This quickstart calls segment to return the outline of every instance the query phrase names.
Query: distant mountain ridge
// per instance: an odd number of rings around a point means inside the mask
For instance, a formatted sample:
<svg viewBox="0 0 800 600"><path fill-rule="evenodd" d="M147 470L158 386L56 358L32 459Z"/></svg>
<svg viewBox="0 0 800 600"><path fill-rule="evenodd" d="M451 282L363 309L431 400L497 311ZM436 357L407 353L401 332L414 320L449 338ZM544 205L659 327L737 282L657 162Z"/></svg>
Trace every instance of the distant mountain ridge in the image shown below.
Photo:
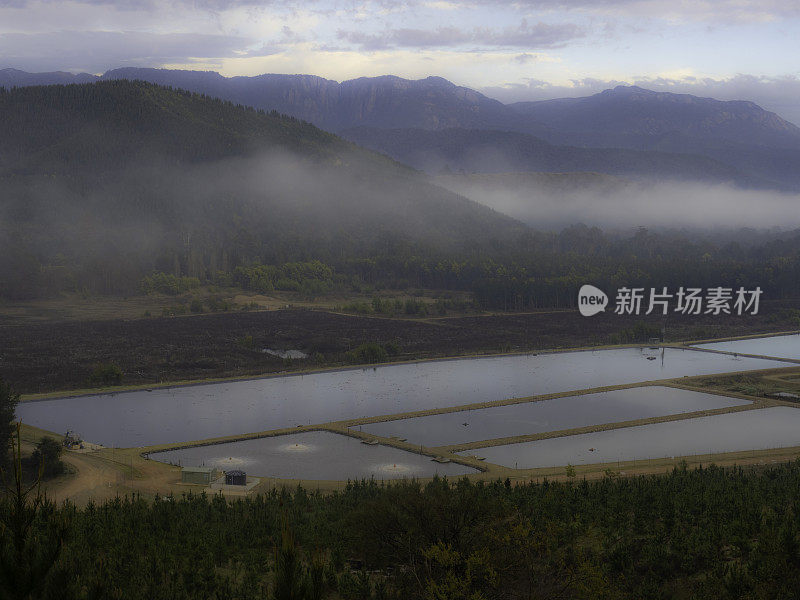
<svg viewBox="0 0 800 600"><path fill-rule="evenodd" d="M357 128L436 131L449 130L491 130L536 136L556 146L623 149L705 157L724 164L743 176L776 188L800 190L800 128L749 101L722 101L689 95L653 91L634 86L620 86L588 97L504 104L471 89L456 85L437 76L414 81L392 76L360 78L340 83L316 76L268 74L250 77L224 77L215 72L132 68L114 69L99 77L86 74L70 75L62 72L34 74L8 69L0 71L0 85L4 87L117 79L136 79L193 91L245 105L292 115L335 133ZM570 170L579 157L565 155L565 162L553 165L556 171ZM689 171L702 171L705 161L698 158ZM403 157L387 152L400 161Z"/></svg>
<svg viewBox="0 0 800 600"><path fill-rule="evenodd" d="M468 128L508 128L529 133L558 132L598 132L631 135L664 135L670 133L728 135L752 143L754 134L766 141L775 141L766 134L790 136L785 139L792 145L800 143L800 128L750 101L723 101L684 94L651 91L637 86L618 86L590 96L505 104L440 77L411 80L389 75L352 79L340 83L313 75L267 74L253 76L225 77L214 71L192 71L129 67L110 70L101 76L82 73L74 75L66 72L30 73L14 69L0 69L0 87L79 83L112 79L136 79L211 95L260 108L284 112L331 130L357 126L392 128L418 127L423 129ZM735 131L738 124L747 138Z"/></svg>
<svg viewBox="0 0 800 600"><path fill-rule="evenodd" d="M788 147L795 147L800 141L800 128L749 101L723 101L684 94L651 91L637 86L618 86L588 97L559 99L534 102L521 102L508 105L520 114L544 124L553 129L562 132L586 134L603 134L637 136L667 136L673 134L692 136L713 136L739 142L774 144L786 143Z"/></svg>
<svg viewBox="0 0 800 600"><path fill-rule="evenodd" d="M68 72L59 71L53 72L31 73L11 68L0 69L0 87L18 87L40 85L90 83L101 79L97 76L86 73L73 74Z"/></svg>
<svg viewBox="0 0 800 600"><path fill-rule="evenodd" d="M340 83L312 75L265 74L251 77L243 76L226 78L216 72L131 68L110 70L100 77L86 74L75 75L73 80L64 72L34 74L8 69L0 71L0 87L60 84L119 79L137 80L184 89L267 110L275 110L310 122L326 130L335 131L356 126L435 129L454 127L494 128L511 127L520 117L505 105L468 88L458 86L440 77L431 77L420 80L409 80L394 76L364 77Z"/></svg>
<svg viewBox="0 0 800 600"><path fill-rule="evenodd" d="M699 181L711 183L725 182L748 188L770 188L777 184L748 175L729 165L709 157L671 152L645 151L627 148L600 148L557 145L527 134L494 130L462 129L450 129L435 131L416 129L404 129L396 130L360 127L342 131L341 135L359 145L385 154L413 167L435 174L450 172L483 173L538 172L596 172L632 178Z"/></svg>

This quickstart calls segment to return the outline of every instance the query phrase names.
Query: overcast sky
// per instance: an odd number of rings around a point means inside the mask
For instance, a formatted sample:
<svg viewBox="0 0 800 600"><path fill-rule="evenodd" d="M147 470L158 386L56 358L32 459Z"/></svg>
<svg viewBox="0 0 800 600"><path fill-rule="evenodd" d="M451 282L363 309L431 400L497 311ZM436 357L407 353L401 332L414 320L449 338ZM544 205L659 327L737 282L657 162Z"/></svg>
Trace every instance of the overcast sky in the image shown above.
<svg viewBox="0 0 800 600"><path fill-rule="evenodd" d="M389 73L414 79L436 74L506 102L511 101L587 95L621 83L727 99L750 99L800 124L800 63L797 38L800 33L800 1L791 0L478 0L469 3L443 0L308 1L256 0L188 0L173 2L153 0L0 0L0 66L32 71L64 70L97 73L123 65L214 70L227 76L269 73L308 73L338 80Z"/></svg>

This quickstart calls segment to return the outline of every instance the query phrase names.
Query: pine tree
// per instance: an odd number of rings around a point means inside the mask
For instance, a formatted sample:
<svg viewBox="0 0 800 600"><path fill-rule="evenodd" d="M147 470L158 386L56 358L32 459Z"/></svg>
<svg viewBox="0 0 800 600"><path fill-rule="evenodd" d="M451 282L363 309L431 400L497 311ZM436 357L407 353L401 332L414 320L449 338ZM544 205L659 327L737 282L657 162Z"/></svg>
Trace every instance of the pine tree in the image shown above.
<svg viewBox="0 0 800 600"><path fill-rule="evenodd" d="M65 541L68 529L64 511L59 511L42 493L39 485L43 466L41 464L38 475L32 484L24 485L22 472L20 424L16 424L16 442L12 446L12 477L9 482L5 468L1 471L6 493L0 502L0 600L30 600L41 597L47 585L49 576L57 571L55 567Z"/></svg>
<svg viewBox="0 0 800 600"><path fill-rule="evenodd" d="M288 522L288 517L284 515L282 526L280 546L275 549L275 573L273 595L273 600L302 600L306 598L302 565L293 535Z"/></svg>
<svg viewBox="0 0 800 600"><path fill-rule="evenodd" d="M8 454L11 449L11 441L14 428L13 421L15 416L15 412L19 397L9 385L0 378L0 468L9 468Z"/></svg>

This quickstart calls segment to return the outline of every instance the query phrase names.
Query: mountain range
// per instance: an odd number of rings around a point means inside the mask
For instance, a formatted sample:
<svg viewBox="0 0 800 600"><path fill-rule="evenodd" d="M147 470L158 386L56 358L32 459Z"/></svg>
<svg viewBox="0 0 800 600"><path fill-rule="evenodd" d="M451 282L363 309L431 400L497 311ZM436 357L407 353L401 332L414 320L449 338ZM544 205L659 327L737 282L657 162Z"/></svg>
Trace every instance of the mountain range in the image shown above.
<svg viewBox="0 0 800 600"><path fill-rule="evenodd" d="M333 133L340 133L363 145L432 172L445 168L458 171L539 170L566 171L591 170L643 179L662 178L727 182L740 186L800 190L800 128L749 101L722 101L683 94L656 92L633 86L620 86L588 97L505 104L436 76L412 81L392 76L360 78L340 83L311 75L266 75L226 78L214 72L129 68L111 70L100 76L59 72L32 74L10 69L0 70L0 86L7 87L120 79L139 80L189 90L237 103L294 116ZM407 149L413 143L414 157ZM458 152L447 150L458 145Z"/></svg>

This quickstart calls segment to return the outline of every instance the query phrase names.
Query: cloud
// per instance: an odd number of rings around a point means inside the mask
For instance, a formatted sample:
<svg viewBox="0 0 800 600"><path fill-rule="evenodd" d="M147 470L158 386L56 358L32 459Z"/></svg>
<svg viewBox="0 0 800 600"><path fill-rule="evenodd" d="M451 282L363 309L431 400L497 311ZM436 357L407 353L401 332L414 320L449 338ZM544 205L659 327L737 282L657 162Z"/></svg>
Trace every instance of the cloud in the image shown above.
<svg viewBox="0 0 800 600"><path fill-rule="evenodd" d="M521 14L570 11L593 15L608 15L665 19L675 21L703 21L717 25L723 23L764 21L800 15L800 4L793 0L631 0L467 0L463 2L444 0L363 0L356 2L349 0L172 0L166 3L155 0L75 0L69 3L58 0L0 0L0 8L25 8L44 5L79 5L112 7L121 11L155 11L170 6L220 13L239 8L264 8L272 10L313 10L329 14L333 11L343 11L360 19L393 13L422 10L445 12L504 9Z"/></svg>
<svg viewBox="0 0 800 600"><path fill-rule="evenodd" d="M78 70L96 73L120 66L157 66L172 62L188 62L200 58L236 57L247 53L252 40L233 36L182 33L160 34L139 32L80 31L61 31L49 33L0 33L0 55L6 63L20 69L37 71L58 70Z"/></svg>
<svg viewBox="0 0 800 600"><path fill-rule="evenodd" d="M635 76L621 80L590 78L574 79L568 84L554 84L543 80L532 79L500 86L483 87L478 90L491 97L507 103L511 102L587 96L620 85L635 85L656 91L683 93L723 100L750 100L796 124L800 124L800 107L797 101L800 96L800 77L792 75L778 77L746 74L740 74L727 78L717 78L688 76L680 78Z"/></svg>
<svg viewBox="0 0 800 600"><path fill-rule="evenodd" d="M200 9L219 11L240 7L269 7L290 8L301 7L308 4L315 4L318 0L258 0L171 0L170 4L187 6ZM112 6L121 10L148 10L163 6L165 3L158 0L76 0L73 4L82 4L98 6ZM55 5L65 3L61 0L0 0L0 8L8 7L13 8L23 8L33 5L48 4Z"/></svg>
<svg viewBox="0 0 800 600"><path fill-rule="evenodd" d="M516 55L513 59L514 62L520 64L526 64L538 61L539 59L538 55L527 53Z"/></svg>
<svg viewBox="0 0 800 600"><path fill-rule="evenodd" d="M462 6L455 2L450 2L443 0L435 0L431 1L424 1L423 4L425 6L436 10L447 11L452 11L460 9Z"/></svg>
<svg viewBox="0 0 800 600"><path fill-rule="evenodd" d="M547 11L577 11L590 14L658 18L672 20L692 20L709 21L716 24L728 22L753 22L800 15L800 5L794 0L597 0L471 0L460 5L465 9L487 9L509 8L523 13ZM401 7L412 7L420 4L431 7L437 4L448 5L450 2L436 2L398 0L381 3Z"/></svg>
<svg viewBox="0 0 800 600"><path fill-rule="evenodd" d="M336 36L341 40L355 44L368 51L401 47L421 48L452 47L467 45L477 46L498 47L556 48L584 35L583 31L576 25L568 23L553 25L541 22L531 25L525 19L517 26L500 29L478 28L467 30L454 27L443 27L433 30L413 29L409 28L391 29L375 34L369 34L358 31L339 30Z"/></svg>

